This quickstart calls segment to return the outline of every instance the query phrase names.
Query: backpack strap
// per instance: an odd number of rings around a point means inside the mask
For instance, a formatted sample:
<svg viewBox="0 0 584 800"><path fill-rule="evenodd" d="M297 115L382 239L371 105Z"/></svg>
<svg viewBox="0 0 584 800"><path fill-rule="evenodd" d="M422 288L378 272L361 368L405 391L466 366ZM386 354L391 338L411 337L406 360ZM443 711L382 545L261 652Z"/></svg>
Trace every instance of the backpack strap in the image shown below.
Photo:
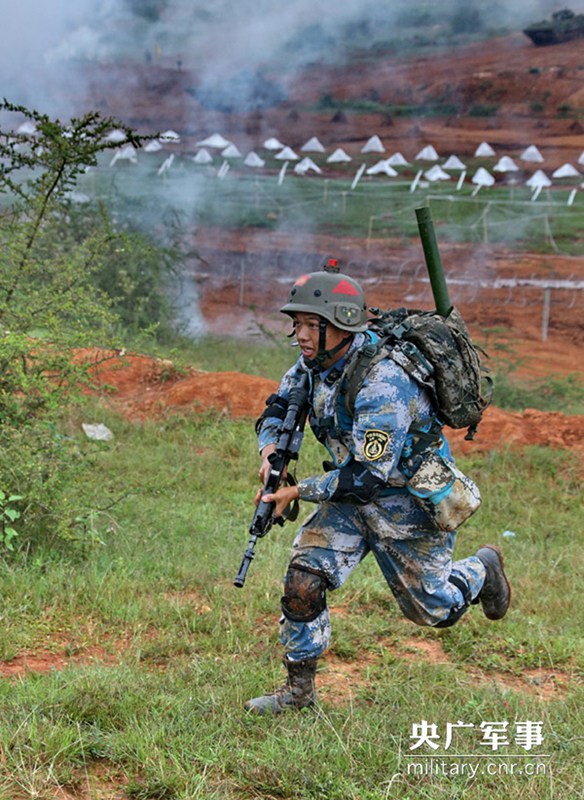
<svg viewBox="0 0 584 800"><path fill-rule="evenodd" d="M433 379L434 372L434 368L430 362L413 342L403 340L399 340L387 350L387 356L400 366L417 382L429 390L434 400L435 398L435 391Z"/></svg>
<svg viewBox="0 0 584 800"><path fill-rule="evenodd" d="M393 342L386 342L380 341L367 343L358 350L347 364L345 369L344 378L346 388L345 393L345 407L350 416L354 415L355 400L370 370L378 363L386 358L390 358L401 367L418 383L425 387L429 391L434 404L436 400L434 384L432 378L434 370L430 363L412 341L397 340Z"/></svg>
<svg viewBox="0 0 584 800"><path fill-rule="evenodd" d="M367 375L372 366L380 360L385 357L385 353L380 356L380 345L378 341L371 341L358 349L347 363L344 372L343 381L346 388L345 393L345 407L350 416L353 417L356 396L360 390Z"/></svg>

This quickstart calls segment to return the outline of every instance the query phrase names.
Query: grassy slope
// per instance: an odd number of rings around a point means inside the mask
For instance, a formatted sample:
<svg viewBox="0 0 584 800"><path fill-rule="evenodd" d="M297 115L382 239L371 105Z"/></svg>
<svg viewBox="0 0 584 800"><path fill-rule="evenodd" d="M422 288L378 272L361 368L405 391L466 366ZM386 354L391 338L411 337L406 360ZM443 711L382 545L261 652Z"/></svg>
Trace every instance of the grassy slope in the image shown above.
<svg viewBox="0 0 584 800"><path fill-rule="evenodd" d="M316 710L273 720L250 719L242 710L243 701L282 680L277 632L280 586L294 529L278 527L260 543L243 592L231 586L245 545L257 468L252 425L213 417L177 418L139 428L94 407L84 413L109 425L116 435L112 444L82 442L95 464L72 490L88 492L102 508L120 496L122 500L94 520L98 545L74 562L54 553L35 553L0 568L2 585L0 655L4 659L48 651L69 665L47 673L25 673L0 685L0 798L59 797L59 785L79 794L88 785L106 797L169 798L456 798L470 785L481 798L574 798L583 790L582 701L581 579L584 547L576 533L584 528L581 480L570 454L533 448L520 456L506 451L468 459L462 464L480 483L486 502L460 534L457 553L464 557L486 541L502 543L514 589L514 605L504 622L493 624L474 608L457 627L438 631L418 628L402 619L372 560L365 563L345 588L332 597L334 643L319 672L321 706ZM424 719L436 725L441 737L439 753L452 771L452 753L524 754L528 759L474 759L484 771L475 775L408 776L412 726ZM479 742L483 721L507 721L511 744L494 753ZM528 753L514 743L515 723L541 721L545 741ZM321 453L308 437L301 457L302 475L319 468ZM449 751L443 748L446 725L460 720L475 727L460 730ZM533 767L545 763L546 775L525 775L525 761ZM508 769L512 760L524 774L486 774ZM74 436L81 417L70 420ZM501 538L504 530L513 530L515 537Z"/></svg>
<svg viewBox="0 0 584 800"><path fill-rule="evenodd" d="M152 227L159 220L161 207L172 209L195 221L197 226L211 226L257 230L275 230L363 237L366 231L375 237L418 238L414 209L429 202L436 221L440 221L440 241L502 243L540 252L582 255L581 230L582 200L575 199L572 206L567 205L573 186L570 182L542 192L537 203L532 202L533 190L527 186L496 186L475 194L477 187L469 180L481 166L491 170L497 159L465 158L467 182L457 191L459 173L451 172L451 181L426 183L411 194L412 182L420 169L428 170L430 164L414 164L398 170L399 176L392 178L364 175L353 191L352 185L361 163L371 166L381 160L380 154L368 154L362 161L336 165L335 178L296 176L290 169L280 186L276 178L282 163L267 155L270 172L255 176L241 171L224 181L218 181L192 162L187 162L152 195L150 187L161 162L156 157L122 172L114 184L107 165L80 180L80 188L90 196L107 197L110 207L118 204ZM312 159L327 172L326 154L311 154Z"/></svg>

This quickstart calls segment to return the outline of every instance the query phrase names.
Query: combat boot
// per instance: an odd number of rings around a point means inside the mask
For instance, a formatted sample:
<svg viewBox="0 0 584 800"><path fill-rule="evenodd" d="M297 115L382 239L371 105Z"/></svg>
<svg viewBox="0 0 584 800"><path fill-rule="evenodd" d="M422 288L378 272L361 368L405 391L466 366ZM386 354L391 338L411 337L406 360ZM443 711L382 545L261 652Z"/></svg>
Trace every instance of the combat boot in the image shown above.
<svg viewBox="0 0 584 800"><path fill-rule="evenodd" d="M295 710L314 705L315 701L315 679L317 659L306 659L302 661L290 661L284 657L283 662L287 670L287 681L272 693L248 700L244 705L247 710L260 714L272 714L276 715L286 710Z"/></svg>
<svg viewBox="0 0 584 800"><path fill-rule="evenodd" d="M505 574L502 555L497 547L491 545L487 545L480 548L476 554L485 567L486 572L485 581L477 599L481 602L484 613L490 620L497 620L504 617L510 605L511 593L511 588Z"/></svg>

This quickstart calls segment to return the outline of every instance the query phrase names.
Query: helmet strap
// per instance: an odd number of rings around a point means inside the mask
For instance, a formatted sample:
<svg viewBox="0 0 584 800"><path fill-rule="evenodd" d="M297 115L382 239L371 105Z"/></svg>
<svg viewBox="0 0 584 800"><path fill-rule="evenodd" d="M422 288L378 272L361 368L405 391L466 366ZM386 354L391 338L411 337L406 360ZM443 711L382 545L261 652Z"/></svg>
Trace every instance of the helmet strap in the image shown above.
<svg viewBox="0 0 584 800"><path fill-rule="evenodd" d="M326 344L327 322L326 318L320 317L319 320L319 335L318 350L316 360L319 365L322 365L323 361L327 358L328 354L326 350Z"/></svg>
<svg viewBox="0 0 584 800"><path fill-rule="evenodd" d="M326 350L326 343L327 321L324 317L320 317L319 322L319 334L318 351L315 358L305 362L309 369L314 369L322 366L324 362L331 359L347 345L351 342L354 334L350 333L339 342L335 347L330 350Z"/></svg>

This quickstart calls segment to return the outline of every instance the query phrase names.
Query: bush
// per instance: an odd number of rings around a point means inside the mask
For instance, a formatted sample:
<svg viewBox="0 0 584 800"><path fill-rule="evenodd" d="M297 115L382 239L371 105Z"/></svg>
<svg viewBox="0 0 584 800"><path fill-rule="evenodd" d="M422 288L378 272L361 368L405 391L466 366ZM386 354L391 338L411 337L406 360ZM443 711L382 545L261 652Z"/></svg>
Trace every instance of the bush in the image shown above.
<svg viewBox="0 0 584 800"><path fill-rule="evenodd" d="M140 231L124 223L123 230L117 230L103 207L96 208L88 205L71 206L67 215L67 228L81 239L93 236L100 239L100 262L92 277L94 287L106 301L117 326L120 330L133 336L155 325L157 338L165 339L171 335L173 310L166 290L178 271L178 265L184 255L173 241L165 247L156 245ZM168 232L159 231L160 238L168 238Z"/></svg>
<svg viewBox="0 0 584 800"><path fill-rule="evenodd" d="M117 346L115 336L125 325L135 331L162 311L164 303L159 287L161 265L155 250L144 238L130 232L117 233L104 211L80 211L70 197L80 174L97 163L98 154L117 145L107 142L106 135L113 127L124 129L126 141L140 147L141 140L129 129L114 120L90 113L65 125L42 114L3 101L0 111L22 114L33 121L36 131L33 137L0 130L0 189L4 202L4 212L0 219L0 244L4 253L0 296L0 492L10 498L17 515L13 527L21 545L83 535L85 513L81 497L74 501L66 491L78 471L84 469L84 460L75 440L61 434L64 414L90 379L91 364L75 357L75 349L98 346L110 348Z"/></svg>
<svg viewBox="0 0 584 800"><path fill-rule="evenodd" d="M478 104L472 105L469 109L469 116L474 117L487 117L496 116L499 108L497 105L487 105Z"/></svg>
<svg viewBox="0 0 584 800"><path fill-rule="evenodd" d="M9 486L11 495L17 497L9 504L19 514L12 524L14 535L7 539L5 535L0 538L0 546L12 550L15 544L18 549L39 545L53 546L67 542L78 544L87 542L86 510L80 498L74 498L68 490L85 467L84 458L75 440L61 434L54 420L35 420L23 428L8 427L0 429L0 474L3 487Z"/></svg>
<svg viewBox="0 0 584 800"><path fill-rule="evenodd" d="M557 108L559 118L567 118L573 114L573 108L567 103L563 103Z"/></svg>

